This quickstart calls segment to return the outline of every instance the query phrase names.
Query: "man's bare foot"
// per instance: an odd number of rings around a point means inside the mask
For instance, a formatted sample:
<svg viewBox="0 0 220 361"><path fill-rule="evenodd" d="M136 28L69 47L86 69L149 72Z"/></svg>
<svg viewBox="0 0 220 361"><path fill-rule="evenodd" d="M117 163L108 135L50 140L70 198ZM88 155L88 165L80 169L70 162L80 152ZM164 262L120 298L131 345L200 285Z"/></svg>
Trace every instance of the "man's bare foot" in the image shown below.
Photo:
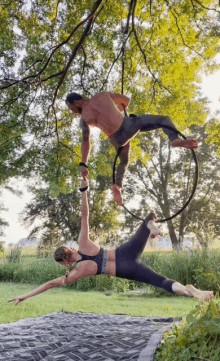
<svg viewBox="0 0 220 361"><path fill-rule="evenodd" d="M121 192L121 187L116 184L114 184L112 188L113 192L113 195L114 199L119 206L122 206L123 204L123 202Z"/></svg>
<svg viewBox="0 0 220 361"><path fill-rule="evenodd" d="M171 144L172 147L181 147L189 149L197 149L198 147L198 142L196 140L184 139L180 140L182 139L176 139L178 140L174 140Z"/></svg>
<svg viewBox="0 0 220 361"><path fill-rule="evenodd" d="M213 298L214 296L213 291L202 291L195 288L194 286L190 285L186 285L185 288L187 291L189 295L194 297L200 301L207 301Z"/></svg>
<svg viewBox="0 0 220 361"><path fill-rule="evenodd" d="M148 237L153 238L154 238L159 235L162 236L163 236L163 234L157 226L155 225L154 220L149 220L147 224L147 227L150 231L150 236Z"/></svg>

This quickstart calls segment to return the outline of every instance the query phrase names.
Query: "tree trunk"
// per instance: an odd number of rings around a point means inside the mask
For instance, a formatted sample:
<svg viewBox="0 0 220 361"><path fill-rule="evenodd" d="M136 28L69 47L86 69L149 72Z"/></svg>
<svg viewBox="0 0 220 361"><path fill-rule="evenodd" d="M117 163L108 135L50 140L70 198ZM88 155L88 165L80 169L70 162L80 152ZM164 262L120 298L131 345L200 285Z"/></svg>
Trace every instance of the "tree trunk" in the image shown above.
<svg viewBox="0 0 220 361"><path fill-rule="evenodd" d="M173 226L172 220L168 221L167 223L169 231L169 235L171 240L172 246L174 250L179 251L181 250L181 245L179 241L176 236L174 225Z"/></svg>
<svg viewBox="0 0 220 361"><path fill-rule="evenodd" d="M179 233L179 243L183 244L181 243L183 243L184 233L185 227L185 223L186 217L185 212L182 212L180 220Z"/></svg>

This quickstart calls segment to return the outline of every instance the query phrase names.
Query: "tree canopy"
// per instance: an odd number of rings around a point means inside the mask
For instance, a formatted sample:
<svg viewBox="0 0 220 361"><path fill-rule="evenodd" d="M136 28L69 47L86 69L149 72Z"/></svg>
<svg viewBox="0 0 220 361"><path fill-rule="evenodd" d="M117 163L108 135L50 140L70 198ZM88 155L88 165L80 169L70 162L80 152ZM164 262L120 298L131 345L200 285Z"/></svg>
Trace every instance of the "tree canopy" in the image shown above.
<svg viewBox="0 0 220 361"><path fill-rule="evenodd" d="M0 117L0 176L1 184L16 175L27 177L39 177L49 184L55 195L74 189L80 154L78 123L74 122L70 113L65 104L66 93L77 90L87 98L101 91L122 92L121 80L123 75L123 92L132 97L129 110L133 112L170 115L180 130L195 124L203 124L207 116L203 102L199 102L200 71L213 72L218 66L213 59L219 51L219 9L216 1L208 0L186 0L180 1L154 0L96 0L15 0L0 1L1 38L0 43ZM219 122L210 127L210 142L219 141ZM125 69L122 74L122 63Z"/></svg>

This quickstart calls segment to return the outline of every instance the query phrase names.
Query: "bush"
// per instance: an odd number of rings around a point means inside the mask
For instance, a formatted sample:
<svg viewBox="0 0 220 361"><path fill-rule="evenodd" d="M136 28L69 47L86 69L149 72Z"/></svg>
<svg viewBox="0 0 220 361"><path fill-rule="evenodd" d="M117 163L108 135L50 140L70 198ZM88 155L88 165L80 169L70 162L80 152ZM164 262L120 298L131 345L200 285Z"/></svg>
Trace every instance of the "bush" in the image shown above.
<svg viewBox="0 0 220 361"><path fill-rule="evenodd" d="M177 253L175 252L158 252L142 255L142 262L150 267L157 272L171 279L173 279L183 284L191 284L201 289L212 290L217 293L220 288L220 252L214 251L194 251ZM40 259L23 255L19 263L12 262L12 258L8 258L7 261L0 263L0 281L8 281L23 282L37 284L41 284L50 280L65 275L65 268L54 261L52 257ZM146 287L151 289L156 296L167 295L167 292L161 289L141 283L135 282L106 275L94 276L86 277L67 286L67 287L82 290L89 290L94 289L102 291L109 290L113 290L117 292L123 292L128 290Z"/></svg>
<svg viewBox="0 0 220 361"><path fill-rule="evenodd" d="M164 335L163 339L157 350L154 360L157 361L189 361L194 360L207 361L205 360L214 361L220 361L220 303L211 300L208 304L201 304L195 307L179 325L174 327Z"/></svg>
<svg viewBox="0 0 220 361"><path fill-rule="evenodd" d="M142 261L155 271L169 278L177 281L184 285L188 284L192 284L196 287L206 290L212 290L217 293L220 289L220 252L215 250L213 251L201 250L191 250L193 251L182 252L176 253L178 252L157 252L150 254L145 253L142 257ZM158 289L155 291L162 294L165 291Z"/></svg>
<svg viewBox="0 0 220 361"><path fill-rule="evenodd" d="M0 260L3 256L4 254L4 250L3 243L5 242L1 242L0 240Z"/></svg>
<svg viewBox="0 0 220 361"><path fill-rule="evenodd" d="M55 263L53 259L36 260L26 266L24 262L22 262L18 265L11 262L5 262L0 264L0 281L11 281L29 283L37 284L46 282L52 279L59 277L65 273L64 269L60 265Z"/></svg>
<svg viewBox="0 0 220 361"><path fill-rule="evenodd" d="M16 246L10 249L10 253L7 255L6 256L7 261L12 263L16 263L19 264L21 259L21 253L22 247L18 246Z"/></svg>

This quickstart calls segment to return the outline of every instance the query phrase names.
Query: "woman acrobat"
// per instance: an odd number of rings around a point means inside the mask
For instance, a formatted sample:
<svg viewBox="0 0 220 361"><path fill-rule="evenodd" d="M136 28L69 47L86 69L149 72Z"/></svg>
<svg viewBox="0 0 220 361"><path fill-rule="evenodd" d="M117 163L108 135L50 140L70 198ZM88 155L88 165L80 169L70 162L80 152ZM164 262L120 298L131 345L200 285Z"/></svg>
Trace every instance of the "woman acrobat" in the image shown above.
<svg viewBox="0 0 220 361"><path fill-rule="evenodd" d="M60 264L66 266L67 270L65 276L59 277L53 280L47 282L38 287L34 290L23 295L17 296L9 300L9 302L14 301L16 305L28 298L35 296L49 289L71 283L87 276L103 274L107 274L118 277L145 283L161 288L169 292L196 298L200 301L207 301L214 297L213 291L202 291L197 289L191 285L184 286L178 282L167 278L157 273L147 266L140 262L140 257L146 245L148 238L153 238L162 234L154 223L157 219L155 213L150 213L142 223L132 238L127 242L112 250L106 250L99 247L89 239L89 209L87 197L87 192L88 184L87 180L82 180L81 184L82 198L82 205L81 209L82 215L81 224L81 228L78 240L79 251L73 250L65 246L60 247L55 251L54 258ZM77 263L76 267L70 272L68 269Z"/></svg>

